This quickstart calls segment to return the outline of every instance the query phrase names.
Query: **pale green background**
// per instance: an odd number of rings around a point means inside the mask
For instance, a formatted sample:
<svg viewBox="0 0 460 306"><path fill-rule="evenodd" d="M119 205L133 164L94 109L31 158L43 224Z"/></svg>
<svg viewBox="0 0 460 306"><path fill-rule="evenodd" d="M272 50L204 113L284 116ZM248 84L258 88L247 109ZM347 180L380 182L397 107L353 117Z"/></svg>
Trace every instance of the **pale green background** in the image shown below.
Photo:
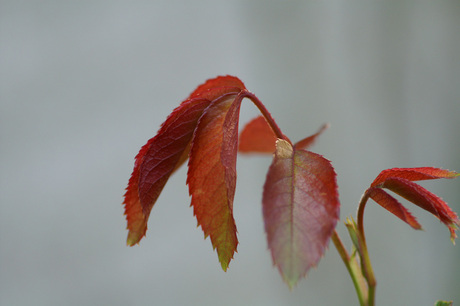
<svg viewBox="0 0 460 306"><path fill-rule="evenodd" d="M147 236L138 247L128 248L121 200L139 148L151 137L172 110L203 80L222 74L236 74L267 106L285 133L294 141L313 133L326 121L332 126L312 149L332 160L338 174L343 219L355 213L360 196L380 170L393 167L435 166L460 170L460 1L424 1L361 2L182 1L0 1L0 201L0 305L355 305L357 301L351 281L333 246L320 263L291 293L272 266L263 231L261 204L262 187L271 158L239 157L237 192L234 205L240 245L227 273L222 272L210 243L196 227L185 184L185 168L172 177L152 212ZM409 205L426 231L415 231L370 201L365 220L370 252L378 283L377 298L378 305L432 305L437 298L453 299L460 303L460 246L452 247L447 229L429 214ZM460 213L460 181L427 182L423 185L444 198ZM242 107L242 122L258 114L249 102ZM342 222L337 228L349 246Z"/></svg>

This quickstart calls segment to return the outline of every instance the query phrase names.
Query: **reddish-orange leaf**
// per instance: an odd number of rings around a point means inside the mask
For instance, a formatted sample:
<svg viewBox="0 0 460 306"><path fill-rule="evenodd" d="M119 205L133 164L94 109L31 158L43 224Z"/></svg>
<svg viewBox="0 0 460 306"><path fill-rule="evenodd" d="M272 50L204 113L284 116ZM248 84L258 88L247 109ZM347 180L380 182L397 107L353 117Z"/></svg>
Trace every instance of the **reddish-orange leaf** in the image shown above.
<svg viewBox="0 0 460 306"><path fill-rule="evenodd" d="M410 181L414 181L434 179L445 178L454 178L460 175L460 174L453 171L430 167L421 167L417 168L398 168L388 169L381 172L374 181L371 185L372 188L384 182L389 177L395 178L396 177L403 178Z"/></svg>
<svg viewBox="0 0 460 306"><path fill-rule="evenodd" d="M264 187L263 200L263 212L268 244L274 262L288 286L292 288L300 278L305 276L310 267L316 266L324 253L339 217L339 203L336 179L336 175L330 162L320 155L293 147L288 141L279 139L276 144L276 149L274 159L269 169Z"/></svg>
<svg viewBox="0 0 460 306"><path fill-rule="evenodd" d="M184 101L179 107L175 109L163 124L156 136L148 141L143 147L136 158L135 167L127 188L125 196L125 213L127 217L129 231L128 236L127 244L131 246L139 242L145 234L147 227L147 223L150 212L171 174L184 160L184 155L186 156L189 143L192 137L196 124L204 109L209 105L210 101L204 99L197 98Z"/></svg>
<svg viewBox="0 0 460 306"><path fill-rule="evenodd" d="M135 159L135 163L133 172L129 180L128 187L126 188L126 192L124 196L125 213L127 221L127 228L129 231L127 239L127 244L131 246L139 242L140 239L144 236L147 229L147 221L142 211L142 207L140 203L138 191L139 170L139 166L142 159L150 144L151 139L147 144L143 146L137 155Z"/></svg>
<svg viewBox="0 0 460 306"><path fill-rule="evenodd" d="M275 134L263 116L259 116L252 120L245 126L240 134L239 143L239 151L245 153L273 153L275 150L275 145L277 138Z"/></svg>
<svg viewBox="0 0 460 306"><path fill-rule="evenodd" d="M202 114L203 110L210 104L209 100L199 98L195 98L184 102L177 108L172 113L163 124L158 133L151 141L140 165L139 190L139 195L143 210L144 215L148 217L151 209L158 197L172 172L183 159L184 155L187 154L186 150L191 139L198 120Z"/></svg>
<svg viewBox="0 0 460 306"><path fill-rule="evenodd" d="M227 75L228 76L221 76L208 80L204 83L200 85L190 94L189 98L198 96L202 97L206 97L207 92L211 90L214 91L220 88L234 88L238 91L245 89L244 83L236 77ZM214 95L214 99L219 96Z"/></svg>
<svg viewBox="0 0 460 306"><path fill-rule="evenodd" d="M240 134L239 143L239 151L243 153L273 153L275 150L275 145L277 138L275 134L263 116L259 116L252 120L245 126ZM313 145L319 135L329 127L325 123L318 131L318 132L296 143L295 146L298 149L305 149Z"/></svg>
<svg viewBox="0 0 460 306"><path fill-rule="evenodd" d="M190 148L190 142L198 121L204 110L214 100L220 97L237 94L244 88L244 84L235 77L225 76L209 80L197 88L194 93L170 114L154 138L150 139L142 148L135 160L135 166L127 187L124 203L129 232L127 241L128 245L135 245L144 236L147 228L147 221L152 208L172 172L180 166L187 159Z"/></svg>
<svg viewBox="0 0 460 306"><path fill-rule="evenodd" d="M456 213L452 211L450 207L439 197L417 184L403 178L397 177L389 177L382 183L382 187L390 190L394 192L436 216L439 220L447 226L450 232L452 241L454 242L456 235L455 231L460 224L460 221Z"/></svg>
<svg viewBox="0 0 460 306"><path fill-rule="evenodd" d="M241 98L235 100L236 95L215 100L206 110L200 119L192 141L187 178L188 183L195 215L206 236L210 236L213 247L217 249L218 257L224 271L226 270L236 250L238 242L236 234L236 228L233 216L233 204L236 182L236 162L238 127L238 120Z"/></svg>
<svg viewBox="0 0 460 306"><path fill-rule="evenodd" d="M421 226L413 215L401 204L393 197L380 188L372 187L366 191L370 197L377 203L390 212L405 222L409 224L412 228L417 229L421 229Z"/></svg>
<svg viewBox="0 0 460 306"><path fill-rule="evenodd" d="M298 149L305 149L313 145L316 140L320 134L326 130L329 126L328 124L324 124L316 133L297 142L294 146Z"/></svg>

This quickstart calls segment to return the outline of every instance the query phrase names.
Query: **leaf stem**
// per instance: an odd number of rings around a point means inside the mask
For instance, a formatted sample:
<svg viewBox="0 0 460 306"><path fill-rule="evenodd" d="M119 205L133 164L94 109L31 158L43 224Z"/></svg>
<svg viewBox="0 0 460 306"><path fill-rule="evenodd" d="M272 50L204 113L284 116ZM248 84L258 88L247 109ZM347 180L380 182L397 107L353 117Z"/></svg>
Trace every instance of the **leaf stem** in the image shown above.
<svg viewBox="0 0 460 306"><path fill-rule="evenodd" d="M368 252L367 245L365 237L363 221L364 213L364 209L368 199L369 199L369 194L366 190L361 199L359 205L357 215L357 221L358 233L360 237L359 239L361 243L361 249L360 251L362 268L366 279L368 284L368 305L371 306L375 304L375 293L376 281Z"/></svg>
<svg viewBox="0 0 460 306"><path fill-rule="evenodd" d="M265 118L271 128L275 134L277 138L283 139L288 141L288 142L292 144L288 137L284 135L279 127L271 115L261 101L251 92L247 90L244 90L240 92L241 98L245 98L245 97L250 99L260 111L261 113Z"/></svg>
<svg viewBox="0 0 460 306"><path fill-rule="evenodd" d="M331 237L331 238L335 246L347 269L355 287L356 292L361 306L365 306L367 298L367 289L363 279L363 276L356 261L350 257L341 240L335 229Z"/></svg>

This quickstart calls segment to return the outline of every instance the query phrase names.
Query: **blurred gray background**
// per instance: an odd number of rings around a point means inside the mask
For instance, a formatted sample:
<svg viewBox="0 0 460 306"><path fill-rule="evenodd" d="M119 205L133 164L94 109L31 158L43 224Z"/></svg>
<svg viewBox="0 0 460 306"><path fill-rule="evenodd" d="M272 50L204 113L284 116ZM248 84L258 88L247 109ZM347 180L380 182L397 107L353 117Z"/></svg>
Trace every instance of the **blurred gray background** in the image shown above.
<svg viewBox="0 0 460 306"><path fill-rule="evenodd" d="M333 245L318 266L291 293L272 264L263 229L261 209L262 188L271 157L239 156L237 192L234 205L240 245L227 273L223 272L209 241L196 226L185 181L186 169L181 169L169 181L152 212L147 235L138 247L127 247L122 198L138 150L154 134L166 117L199 83L221 74L237 75L263 102L293 142L313 133L325 122L332 124L312 149L332 160L338 174L342 220L355 213L360 196L381 170L393 167L435 166L460 171L460 1L379 1L381 2L309 1L276 2L264 1L134 1L0 1L0 201L0 305L357 305L354 287ZM415 231L370 201L364 216L369 248L378 283L377 298L378 305L432 305L436 299L452 299L460 304L460 246L452 247L448 231L437 219L411 204L406 205L417 216L425 231ZM443 198L460 213L460 180L426 181L423 185ZM258 113L249 100L242 107L241 126ZM337 227L346 245L351 246L341 221Z"/></svg>

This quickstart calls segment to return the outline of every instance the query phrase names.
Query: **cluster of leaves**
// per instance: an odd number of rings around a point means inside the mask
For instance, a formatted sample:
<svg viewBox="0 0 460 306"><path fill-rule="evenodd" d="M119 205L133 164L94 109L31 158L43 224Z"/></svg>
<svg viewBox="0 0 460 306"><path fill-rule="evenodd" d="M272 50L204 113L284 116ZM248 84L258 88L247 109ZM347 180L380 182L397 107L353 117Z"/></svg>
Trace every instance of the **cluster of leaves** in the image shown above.
<svg viewBox="0 0 460 306"><path fill-rule="evenodd" d="M210 237L213 248L217 250L218 257L223 270L227 269L238 244L236 225L233 216L233 204L236 182L236 160L238 151L244 153L273 153L273 160L267 174L262 201L263 215L268 244L274 262L286 283L291 287L313 266L317 265L335 231L340 207L335 173L330 161L320 155L307 150L326 127L322 127L317 133L293 144L281 131L267 110L254 94L248 91L245 86L238 78L231 76L221 76L207 81L201 85L169 115L155 136L143 146L135 159L135 165L124 197L125 213L129 230L127 244L131 246L137 244L145 235L150 212L171 174L188 160L187 182L194 214L206 237ZM412 169L392 169L382 172L365 192L360 210L362 218L365 203L369 197L416 229L421 228L413 216L395 199L381 188L386 188L404 197L432 213L448 226L453 240L459 220L456 214L439 198L413 182L417 180L440 178L452 178L459 175L454 172L432 168L416 168ZM250 99L263 114L247 124L239 135L239 114L241 103L244 98ZM363 226L358 214L358 227Z"/></svg>
<svg viewBox="0 0 460 306"><path fill-rule="evenodd" d="M386 192L383 188L390 190L402 197L436 216L439 220L447 226L450 232L451 240L455 245L456 232L460 223L457 214L439 197L417 184L412 182L417 181L444 178L450 179L460 175L455 172L437 168L427 167L421 167L419 168L401 168L385 170L380 173L363 195L362 204L362 208L358 212L358 216L362 221L365 202L369 197L390 212L408 224L413 228L418 230L423 229L414 216L397 200L392 196Z"/></svg>

